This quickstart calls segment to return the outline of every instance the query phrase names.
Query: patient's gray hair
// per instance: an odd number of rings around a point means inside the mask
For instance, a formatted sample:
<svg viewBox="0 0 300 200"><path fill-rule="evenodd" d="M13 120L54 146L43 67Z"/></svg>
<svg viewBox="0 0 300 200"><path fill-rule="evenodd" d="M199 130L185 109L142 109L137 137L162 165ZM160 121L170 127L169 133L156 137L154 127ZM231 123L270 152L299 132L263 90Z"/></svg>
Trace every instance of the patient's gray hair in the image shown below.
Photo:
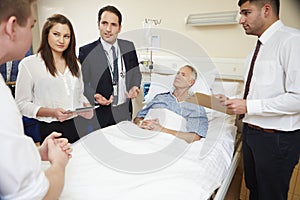
<svg viewBox="0 0 300 200"><path fill-rule="evenodd" d="M196 81L197 79L197 72L195 68L189 65L185 65L182 67L189 67L187 68L191 69L192 73L191 75L192 79Z"/></svg>

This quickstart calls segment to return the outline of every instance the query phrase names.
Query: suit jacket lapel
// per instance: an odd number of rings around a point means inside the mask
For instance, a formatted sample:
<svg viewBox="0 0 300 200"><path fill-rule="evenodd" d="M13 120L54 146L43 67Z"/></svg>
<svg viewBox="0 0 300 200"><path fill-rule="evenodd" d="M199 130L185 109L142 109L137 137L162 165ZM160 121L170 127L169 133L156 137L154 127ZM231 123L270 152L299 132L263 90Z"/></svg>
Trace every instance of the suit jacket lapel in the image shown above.
<svg viewBox="0 0 300 200"><path fill-rule="evenodd" d="M84 61L86 65L90 66L90 71L86 73L90 73L89 80L87 80L91 82L91 87L96 89L97 92L107 93L111 93L111 88L103 87L100 88L100 84L107 81L112 83L112 81L109 69L107 62L107 58L106 57L105 52L101 43L99 39L98 42L94 48L90 51L87 57ZM107 92L102 91L104 90L106 91ZM105 90L109 90L110 91L107 91Z"/></svg>
<svg viewBox="0 0 300 200"><path fill-rule="evenodd" d="M122 40L117 40L119 48L120 48L120 51L121 57L124 61L126 71L128 71L126 63L127 63L127 59L126 55L128 52L127 53L125 48L127 48L123 45Z"/></svg>

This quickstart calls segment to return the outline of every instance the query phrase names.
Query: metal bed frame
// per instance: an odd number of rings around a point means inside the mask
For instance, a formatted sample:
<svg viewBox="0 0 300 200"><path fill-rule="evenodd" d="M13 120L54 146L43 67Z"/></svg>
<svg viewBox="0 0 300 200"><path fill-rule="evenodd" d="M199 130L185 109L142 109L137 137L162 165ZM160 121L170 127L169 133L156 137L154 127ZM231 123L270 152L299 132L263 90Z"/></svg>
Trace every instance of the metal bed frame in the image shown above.
<svg viewBox="0 0 300 200"><path fill-rule="evenodd" d="M242 157L242 152L241 150L242 146L241 135L238 131L236 139L234 155L232 159L232 161L229 168L227 176L226 176L221 185L212 195L209 199L210 200L224 200L227 193L230 185L232 181L237 168L240 162Z"/></svg>

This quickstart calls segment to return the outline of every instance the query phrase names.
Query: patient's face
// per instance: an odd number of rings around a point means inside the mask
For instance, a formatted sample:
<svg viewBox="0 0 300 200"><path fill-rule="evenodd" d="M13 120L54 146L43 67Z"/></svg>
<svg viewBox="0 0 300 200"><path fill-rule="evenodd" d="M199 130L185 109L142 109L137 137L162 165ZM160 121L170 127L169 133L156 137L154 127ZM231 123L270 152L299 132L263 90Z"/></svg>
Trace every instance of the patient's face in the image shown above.
<svg viewBox="0 0 300 200"><path fill-rule="evenodd" d="M188 67L182 67L177 73L174 80L173 85L176 88L189 88L193 83L194 82L192 78L192 70Z"/></svg>

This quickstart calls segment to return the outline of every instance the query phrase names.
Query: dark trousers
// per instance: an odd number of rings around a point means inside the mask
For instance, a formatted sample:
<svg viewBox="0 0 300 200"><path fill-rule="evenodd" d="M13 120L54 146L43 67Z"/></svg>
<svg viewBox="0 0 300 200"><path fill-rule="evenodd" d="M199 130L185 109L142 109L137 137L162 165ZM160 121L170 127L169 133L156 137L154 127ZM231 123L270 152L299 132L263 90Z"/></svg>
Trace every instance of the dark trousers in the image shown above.
<svg viewBox="0 0 300 200"><path fill-rule="evenodd" d="M49 135L54 131L61 133L63 138L67 138L70 143L74 143L82 137L87 134L87 131L88 127L82 125L81 122L82 117L75 117L77 118L67 120L63 122L56 121L54 122L49 123L40 121L39 124L40 128L41 142L43 142L45 138Z"/></svg>
<svg viewBox="0 0 300 200"><path fill-rule="evenodd" d="M98 124L98 128L96 125L93 125L94 130L96 130L100 128L104 128L108 126L113 125L122 121L130 121L132 118L132 106L131 101L128 101L124 103L114 107L110 105L111 106L100 106L100 107L96 109L96 116L98 120L97 124Z"/></svg>
<svg viewBox="0 0 300 200"><path fill-rule="evenodd" d="M290 179L295 166L298 162L300 153L300 130L288 132L276 131L273 133L269 133L248 127L248 125L244 123L243 132L243 144L242 142L243 151L245 179L246 185L250 192L250 200L286 200L289 188Z"/></svg>
<svg viewBox="0 0 300 200"><path fill-rule="evenodd" d="M38 120L34 119L35 118L30 118L23 116L22 120L23 120L24 131L25 135L30 136L33 140L35 142L40 142L41 140L40 133L39 124Z"/></svg>

